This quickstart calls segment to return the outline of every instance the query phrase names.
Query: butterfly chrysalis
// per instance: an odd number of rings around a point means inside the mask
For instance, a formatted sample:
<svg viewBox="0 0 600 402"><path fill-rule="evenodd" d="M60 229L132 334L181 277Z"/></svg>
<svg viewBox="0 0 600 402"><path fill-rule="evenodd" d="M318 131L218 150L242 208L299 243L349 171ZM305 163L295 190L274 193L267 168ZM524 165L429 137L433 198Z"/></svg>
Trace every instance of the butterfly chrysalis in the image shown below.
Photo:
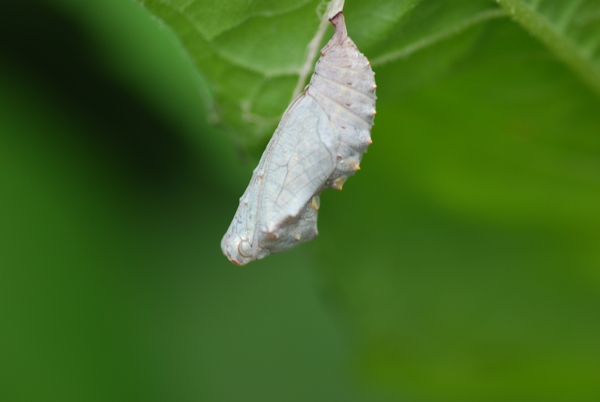
<svg viewBox="0 0 600 402"><path fill-rule="evenodd" d="M317 236L317 215L319 207L319 195L326 188L341 189L347 178L358 170L362 155L371 143L370 133L375 113L375 86L374 74L366 58L347 35L343 12L339 12L330 20L335 29L334 36L321 51L321 55L309 84L299 96L295 98L285 112L259 163L244 194L231 224L221 243L224 254L235 264L242 265L270 254L284 252Z"/></svg>

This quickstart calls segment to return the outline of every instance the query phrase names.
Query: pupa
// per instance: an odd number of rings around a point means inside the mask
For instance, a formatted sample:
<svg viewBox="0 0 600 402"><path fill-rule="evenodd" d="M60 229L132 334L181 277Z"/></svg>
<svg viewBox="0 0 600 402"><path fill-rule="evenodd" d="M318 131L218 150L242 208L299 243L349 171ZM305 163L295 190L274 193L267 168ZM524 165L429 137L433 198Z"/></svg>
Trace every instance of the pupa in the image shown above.
<svg viewBox="0 0 600 402"><path fill-rule="evenodd" d="M314 74L302 93L291 102L264 152L247 188L240 200L239 206L231 224L221 242L221 248L230 261L238 265L244 265L254 260L263 258L272 253L281 253L317 236L317 218L320 201L318 196L326 187L341 190L346 179L358 170L363 154L371 143L370 133L375 115L376 87L373 72L369 62L348 36L343 13L339 12L330 21L334 26L334 36L321 51L321 57L316 64Z"/></svg>

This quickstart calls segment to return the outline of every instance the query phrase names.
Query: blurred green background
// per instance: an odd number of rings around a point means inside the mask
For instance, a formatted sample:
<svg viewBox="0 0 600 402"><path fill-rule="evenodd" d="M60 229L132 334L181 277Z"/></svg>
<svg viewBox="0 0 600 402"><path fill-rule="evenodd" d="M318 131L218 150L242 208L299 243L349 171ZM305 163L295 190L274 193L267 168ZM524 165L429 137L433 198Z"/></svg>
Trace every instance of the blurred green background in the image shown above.
<svg viewBox="0 0 600 402"><path fill-rule="evenodd" d="M373 62L378 86L378 113L371 146L359 173L349 180L342 193L326 191L322 198L318 238L294 250L239 268L228 262L218 247L264 145L289 101L306 46L318 26L318 0L270 1L147 0L145 8L130 0L29 0L0 3L0 401L600 401L600 129L599 66L600 4L596 1L506 1L468 0L446 1L347 0L345 12L350 36ZM517 7L530 7L576 50L575 56L561 51L557 39L529 27Z"/></svg>

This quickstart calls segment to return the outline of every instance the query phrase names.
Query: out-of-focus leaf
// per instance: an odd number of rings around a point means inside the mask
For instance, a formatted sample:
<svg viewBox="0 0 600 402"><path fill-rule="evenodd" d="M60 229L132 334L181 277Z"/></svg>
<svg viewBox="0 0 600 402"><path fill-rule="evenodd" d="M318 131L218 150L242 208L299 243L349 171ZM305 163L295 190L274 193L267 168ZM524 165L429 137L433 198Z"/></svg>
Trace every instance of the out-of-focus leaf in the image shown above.
<svg viewBox="0 0 600 402"><path fill-rule="evenodd" d="M17 269L0 271L4 317L9 325L0 328L8 361L1 389L33 399L43 389L45 398L116 400L282 400L282 395L302 400L350 400L361 398L334 380L341 344L313 295L306 267L314 267L325 282L325 292L356 344L358 377L401 400L454 401L592 401L600 399L600 206L600 101L592 90L594 78L582 80L564 65L594 71L596 61L577 60L556 48L566 43L593 56L598 14L593 1L496 2L485 0L347 0L345 10L350 35L373 63L378 83L378 111L372 145L362 164L363 168L339 194L327 190L322 197L319 238L289 253L274 255L242 271L229 266L217 245L236 207L236 160L214 140L222 134L188 122L186 132L208 140L196 148L200 177L179 178L183 188L144 193L133 180L124 183L120 170L101 160L99 149L82 140L86 130L76 128L79 117L61 114L5 80L2 116L0 210L1 265ZM212 90L222 122L236 130L247 147L260 146L271 133L297 82L305 51L319 24L320 1L207 1L146 0L146 7L171 27ZM160 63L107 46L105 54L119 59L173 120L201 117L202 107L178 69L155 69ZM125 13L115 11L104 19L104 30L135 43ZM92 3L101 9L107 1L52 0L90 11ZM541 36L529 23L545 24L554 36ZM525 6L534 11L530 20L516 12ZM160 47L148 35L139 47ZM36 133L43 141L33 141L23 133ZM231 193L218 192L226 180ZM58 138L71 130L74 140ZM501 19L512 12L517 22ZM126 3L114 1L116 11Z"/></svg>
<svg viewBox="0 0 600 402"><path fill-rule="evenodd" d="M387 63L401 58L405 58L420 50L424 49L467 29L491 19L505 17L506 13L492 2L476 0L456 0L451 2L437 1L423 1L413 5L414 10L404 21L395 25L393 29L381 36L374 46L365 46L364 51L370 52L373 66ZM355 9L349 7L349 16L353 15ZM378 22L374 20L371 24L378 26Z"/></svg>
<svg viewBox="0 0 600 402"><path fill-rule="evenodd" d="M397 396L431 400L592 400L600 396L600 352L597 341L600 337L599 252L595 252L600 224L600 144L597 134L600 123L598 98L545 48L513 22L491 22L512 13L520 20L514 4L475 0L447 1L347 2L345 10L350 35L372 61L377 73L379 113L373 133L374 143L363 162L363 170L340 197L325 191L323 197L319 239L304 248L318 251L318 263L357 340L359 372L377 387L389 390ZM316 2L304 2L289 10L239 17L236 24L225 7L222 28L213 37L191 27L198 14L165 12L150 1L145 4L179 34L198 67L211 82L224 121L256 140L269 134L285 107L303 62L305 45L317 29ZM556 6L542 1L536 23L548 25L555 37L540 39L579 72L594 70L596 20L593 2ZM566 43L580 55L559 52ZM210 13L218 20L221 11L217 5ZM206 68L200 57L217 61ZM584 48L593 59L580 61ZM584 76L592 87L595 73ZM519 5L535 8L533 2Z"/></svg>
<svg viewBox="0 0 600 402"><path fill-rule="evenodd" d="M273 259L257 270L237 270L224 258L218 244L237 200L225 187L237 189L234 170L241 171L231 147L227 137L206 128L201 100L181 48L174 45L171 36L135 2L118 0L52 0L52 6L41 1L0 2L0 89L0 341L0 401L124 401L128 402L239 401L365 401L341 375L347 349L338 330L314 293L312 275L305 269L311 258L289 259L283 268ZM188 131L199 140L189 141ZM140 69L135 79L128 73Z"/></svg>
<svg viewBox="0 0 600 402"><path fill-rule="evenodd" d="M600 0L574 0L566 1L544 0L497 0L499 4L530 32L543 42L547 46L564 62L572 68L594 89L600 94Z"/></svg>
<svg viewBox="0 0 600 402"><path fill-rule="evenodd" d="M588 401L600 398L600 318L600 255L598 248L600 221L600 121L598 98L534 39L513 22L503 21L487 26L470 56L435 85L398 97L395 82L410 79L422 65L418 61L433 60L470 36L467 32L407 60L388 64L378 69L379 112L373 134L374 142L362 163L363 169L344 189L344 194L323 193L320 218L320 237L313 247L319 249L332 292L338 295L360 351L358 370L374 384L402 396L428 400L533 400Z"/></svg>

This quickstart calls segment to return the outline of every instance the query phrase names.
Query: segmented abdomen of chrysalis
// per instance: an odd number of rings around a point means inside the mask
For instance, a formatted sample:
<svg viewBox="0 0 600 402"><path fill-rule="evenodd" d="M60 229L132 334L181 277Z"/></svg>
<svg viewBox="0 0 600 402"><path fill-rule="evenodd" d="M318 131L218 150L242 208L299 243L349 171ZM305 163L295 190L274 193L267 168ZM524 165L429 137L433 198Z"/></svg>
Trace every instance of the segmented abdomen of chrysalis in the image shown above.
<svg viewBox="0 0 600 402"><path fill-rule="evenodd" d="M332 175L327 185L333 188L340 189L346 179L358 169L363 154L372 142L370 135L375 113L376 88L373 71L368 60L357 48L353 41L348 37L343 14L339 12L331 21L336 29L333 37L321 51L322 56L317 63L310 83L306 90L307 94L313 98L328 116L332 128L336 133L338 141L336 170Z"/></svg>

